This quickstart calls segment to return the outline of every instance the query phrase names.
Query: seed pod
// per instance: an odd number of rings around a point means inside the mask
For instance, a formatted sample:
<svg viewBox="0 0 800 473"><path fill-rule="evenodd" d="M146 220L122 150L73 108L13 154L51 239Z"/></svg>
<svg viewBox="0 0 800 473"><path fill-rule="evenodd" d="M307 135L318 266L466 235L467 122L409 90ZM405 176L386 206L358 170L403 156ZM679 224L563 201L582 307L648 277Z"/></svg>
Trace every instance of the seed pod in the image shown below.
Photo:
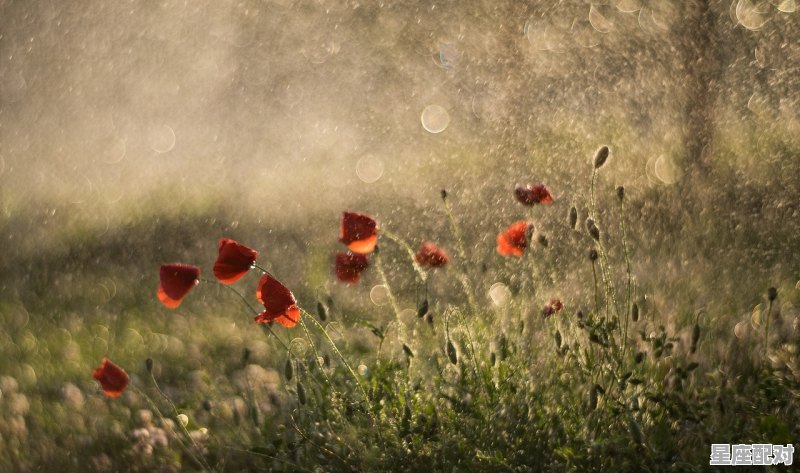
<svg viewBox="0 0 800 473"><path fill-rule="evenodd" d="M298 400L301 405L305 405L306 403L306 393L304 387L301 383L298 382L297 387L297 394Z"/></svg>
<svg viewBox="0 0 800 473"><path fill-rule="evenodd" d="M284 369L284 374L287 381L291 381L293 377L294 373L294 369L291 361L292 360L287 358Z"/></svg>
<svg viewBox="0 0 800 473"><path fill-rule="evenodd" d="M446 190L447 189L441 189L440 194L442 199L445 200L447 198L448 194Z"/></svg>
<svg viewBox="0 0 800 473"><path fill-rule="evenodd" d="M632 307L632 318L633 322L637 322L639 319L639 307L637 303L634 303Z"/></svg>
<svg viewBox="0 0 800 473"><path fill-rule="evenodd" d="M696 351L698 342L700 337L701 331L700 327L698 323L696 323L693 328L691 344L690 350L693 355Z"/></svg>
<svg viewBox="0 0 800 473"><path fill-rule="evenodd" d="M403 343L402 348L405 353L409 358L413 358L414 356L414 354L410 347L407 344Z"/></svg>
<svg viewBox="0 0 800 473"><path fill-rule="evenodd" d="M578 217L578 213L576 207L572 206L569 212L569 224L571 228L575 229L575 228L577 224Z"/></svg>
<svg viewBox="0 0 800 473"><path fill-rule="evenodd" d="M446 349L449 360L452 364L456 365L458 361L457 352L455 347L451 340L448 339Z"/></svg>
<svg viewBox="0 0 800 473"><path fill-rule="evenodd" d="M326 321L328 313L328 309L327 306L320 301L320 302L317 303L317 314L320 321Z"/></svg>
<svg viewBox="0 0 800 473"><path fill-rule="evenodd" d="M601 146L597 151L594 158L594 168L597 169L604 165L609 155L609 148L606 146Z"/></svg>
<svg viewBox="0 0 800 473"><path fill-rule="evenodd" d="M777 294L777 289L774 287L770 287L767 292L768 296L768 300L771 302L777 299L778 293Z"/></svg>
<svg viewBox="0 0 800 473"><path fill-rule="evenodd" d="M154 362L152 358L147 358L145 361L145 365L148 372L148 373L152 373Z"/></svg>
<svg viewBox="0 0 800 473"><path fill-rule="evenodd" d="M589 259L593 262L597 260L598 258L598 254L597 250L593 248L589 252Z"/></svg>
<svg viewBox="0 0 800 473"><path fill-rule="evenodd" d="M617 198L621 201L624 199L625 191L624 187L621 185L616 188Z"/></svg>
<svg viewBox="0 0 800 473"><path fill-rule="evenodd" d="M417 318L421 318L427 314L429 309L429 304L427 298L425 298L419 303L417 311Z"/></svg>

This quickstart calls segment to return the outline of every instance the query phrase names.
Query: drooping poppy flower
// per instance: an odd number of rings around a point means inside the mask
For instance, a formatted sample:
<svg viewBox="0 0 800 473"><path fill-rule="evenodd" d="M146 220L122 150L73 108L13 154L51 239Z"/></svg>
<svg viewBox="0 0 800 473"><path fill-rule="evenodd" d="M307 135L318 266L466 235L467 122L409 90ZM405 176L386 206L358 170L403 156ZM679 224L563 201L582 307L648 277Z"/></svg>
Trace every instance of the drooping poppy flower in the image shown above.
<svg viewBox="0 0 800 473"><path fill-rule="evenodd" d="M179 263L162 265L160 269L160 284L156 295L167 308L177 308L192 288L199 283L200 273L200 268L192 265Z"/></svg>
<svg viewBox="0 0 800 473"><path fill-rule="evenodd" d="M449 257L445 251L435 244L429 241L423 241L418 251L415 255L415 260L420 266L434 268L445 266L449 261Z"/></svg>
<svg viewBox="0 0 800 473"><path fill-rule="evenodd" d="M515 189L515 195L518 201L523 204L529 206L537 204L547 205L552 204L554 200L549 190L542 184L533 185L531 184L524 185L526 186L518 185Z"/></svg>
<svg viewBox="0 0 800 473"><path fill-rule="evenodd" d="M521 257L528 246L528 234L531 223L524 221L518 221L509 226L508 228L497 236L497 249L498 253L504 256L512 256Z"/></svg>
<svg viewBox="0 0 800 473"><path fill-rule="evenodd" d="M543 307L542 313L545 318L556 313L561 311L563 308L562 302L558 299L552 299Z"/></svg>
<svg viewBox="0 0 800 473"><path fill-rule="evenodd" d="M101 366L94 370L92 374L93 378L99 382L106 396L110 398L116 398L121 395L128 385L129 381L129 377L123 369L106 358L103 358Z"/></svg>
<svg viewBox="0 0 800 473"><path fill-rule="evenodd" d="M294 295L287 287L269 274L264 274L260 280L257 289L257 297L260 303L264 305L265 310L255 317L256 323L263 323L276 322L288 328L294 327L299 321L301 313Z"/></svg>
<svg viewBox="0 0 800 473"><path fill-rule="evenodd" d="M335 272L337 277L340 281L353 284L358 282L362 272L368 268L369 264L368 259L366 255L349 252L341 252L336 254L335 261Z"/></svg>
<svg viewBox="0 0 800 473"><path fill-rule="evenodd" d="M231 284L235 282L245 275L252 267L258 255L258 252L231 239L223 238L219 240L219 254L213 268L213 272L217 279L224 284Z"/></svg>
<svg viewBox="0 0 800 473"><path fill-rule="evenodd" d="M361 254L367 254L373 251L377 243L377 223L372 217L362 214L351 212L344 212L342 217L341 226L341 234L340 241L346 245L351 251Z"/></svg>

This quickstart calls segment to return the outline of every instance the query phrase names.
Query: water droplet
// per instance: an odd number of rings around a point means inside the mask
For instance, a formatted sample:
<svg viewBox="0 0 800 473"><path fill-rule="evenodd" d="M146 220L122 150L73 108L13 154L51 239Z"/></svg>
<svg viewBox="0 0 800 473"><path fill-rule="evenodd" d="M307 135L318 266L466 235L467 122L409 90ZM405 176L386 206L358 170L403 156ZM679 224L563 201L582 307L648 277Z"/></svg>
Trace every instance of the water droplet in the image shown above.
<svg viewBox="0 0 800 473"><path fill-rule="evenodd" d="M681 176L681 171L671 158L661 155L655 161L653 170L655 177L665 184L673 184L680 180Z"/></svg>
<svg viewBox="0 0 800 473"><path fill-rule="evenodd" d="M148 133L148 143L153 150L159 153L164 153L168 152L174 148L176 141L176 136L174 131L169 125L160 125L152 128Z"/></svg>
<svg viewBox="0 0 800 473"><path fill-rule="evenodd" d="M502 306L506 304L509 300L511 296L511 292L505 284L499 282L492 285L489 291L489 295L493 303L497 306Z"/></svg>
<svg viewBox="0 0 800 473"><path fill-rule="evenodd" d="M368 155L361 158L356 165L356 174L360 180L366 183L371 183L375 182L381 178L384 170L384 166L381 160L376 157L371 155Z"/></svg>
<svg viewBox="0 0 800 473"><path fill-rule="evenodd" d="M429 105L422 111L421 120L422 125L428 132L436 134L444 131L448 126L450 121L450 117L447 111L442 107L438 105Z"/></svg>
<svg viewBox="0 0 800 473"><path fill-rule="evenodd" d="M642 6L640 0L616 0L615 5L618 10L625 13L632 13L640 10Z"/></svg>
<svg viewBox="0 0 800 473"><path fill-rule="evenodd" d="M370 291L370 298L373 303L378 306L385 305L388 301L388 290L386 286L380 284L373 287Z"/></svg>
<svg viewBox="0 0 800 473"><path fill-rule="evenodd" d="M778 5L777 9L782 12L787 13L791 13L796 11L797 7L796 0L784 0Z"/></svg>
<svg viewBox="0 0 800 473"><path fill-rule="evenodd" d="M754 308L751 315L751 323L754 329L760 328L764 318L763 314L762 305L758 303Z"/></svg>
<svg viewBox="0 0 800 473"><path fill-rule="evenodd" d="M748 329L747 323L744 321L740 321L742 322L737 323L734 328L734 332L735 336L739 339L743 339L746 337Z"/></svg>
<svg viewBox="0 0 800 473"><path fill-rule="evenodd" d="M180 422L183 427L185 427L188 425L189 419L187 415L185 414L179 414L177 417L178 421Z"/></svg>
<svg viewBox="0 0 800 473"><path fill-rule="evenodd" d="M441 44L440 42L438 54L438 64L445 69L452 69L457 65L461 58L461 52L459 51L454 43L446 42Z"/></svg>
<svg viewBox="0 0 800 473"><path fill-rule="evenodd" d="M754 31L761 29L768 20L764 13L764 6L767 2L756 4L749 0L739 0L736 6L735 14L738 22L743 26L749 30Z"/></svg>
<svg viewBox="0 0 800 473"><path fill-rule="evenodd" d="M368 369L366 365L362 364L360 364L357 368L359 375L361 375L363 377L367 377L368 373Z"/></svg>
<svg viewBox="0 0 800 473"><path fill-rule="evenodd" d="M591 24L598 32L602 33L606 33L610 32L613 28L613 23L600 13L596 7L592 5L589 12L589 20Z"/></svg>

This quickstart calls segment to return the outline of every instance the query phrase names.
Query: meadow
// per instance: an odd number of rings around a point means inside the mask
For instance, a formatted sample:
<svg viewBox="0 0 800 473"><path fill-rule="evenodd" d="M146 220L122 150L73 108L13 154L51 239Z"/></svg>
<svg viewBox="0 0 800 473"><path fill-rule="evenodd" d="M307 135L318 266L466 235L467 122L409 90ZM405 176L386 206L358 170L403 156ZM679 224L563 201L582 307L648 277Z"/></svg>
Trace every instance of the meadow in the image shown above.
<svg viewBox="0 0 800 473"><path fill-rule="evenodd" d="M616 155L611 153L608 166L586 157L586 187L547 195L500 189L501 205L520 221L531 223L499 249L499 236L514 220L494 215L492 234L480 234L461 209L458 189L441 190L435 210L436 233L420 227L415 207L377 222L377 249L369 252L369 263L337 280L333 254L345 251L339 213L320 217L333 227L321 237L287 225L267 230L210 200L194 201L168 216L130 213L102 231L60 221L58 212L47 212L27 241L15 242L28 220L4 222L4 240L17 249L4 256L2 318L2 470L10 471L707 471L711 443L791 443L798 437L798 313L800 290L791 278L798 262L796 228L764 224L782 217L739 201L742 218L716 211L694 220L690 211L736 200L768 198L758 189L732 195L695 193L695 205L679 190L657 190L632 197L606 175ZM290 286L303 313L296 326L254 323L260 307L254 289L264 270ZM219 237L233 237L260 252L255 265L240 281L224 287L211 276ZM202 277L176 309L167 308L157 299L158 265L177 261L200 265ZM105 356L128 372L130 383L119 398L107 397L91 374ZM421 232L445 249L449 260L430 269L414 258ZM762 221L748 220L747 213L762 215ZM674 213L679 202L687 214Z"/></svg>

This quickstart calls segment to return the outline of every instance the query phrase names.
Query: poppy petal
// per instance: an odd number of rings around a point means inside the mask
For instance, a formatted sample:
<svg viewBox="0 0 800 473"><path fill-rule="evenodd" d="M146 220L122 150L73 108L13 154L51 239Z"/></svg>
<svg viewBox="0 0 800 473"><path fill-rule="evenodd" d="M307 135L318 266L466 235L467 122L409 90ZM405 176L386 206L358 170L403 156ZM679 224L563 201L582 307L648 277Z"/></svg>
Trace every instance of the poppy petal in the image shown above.
<svg viewBox="0 0 800 473"><path fill-rule="evenodd" d="M377 222L370 216L358 213L350 212L344 212L342 217L341 226L341 234L340 241L346 245L351 251L361 254L367 254L373 251L377 243Z"/></svg>
<svg viewBox="0 0 800 473"><path fill-rule="evenodd" d="M515 195L518 201L523 204L529 206L537 204L548 205L553 203L554 199L547 187L542 184L528 184L524 186L518 185L515 189Z"/></svg>
<svg viewBox="0 0 800 473"><path fill-rule="evenodd" d="M257 294L258 300L264 305L265 310L255 318L256 322L261 323L276 322L290 328L295 326L298 322L300 318L300 311L295 298L291 291L283 284L269 274L264 274L260 280L257 289Z"/></svg>
<svg viewBox="0 0 800 473"><path fill-rule="evenodd" d="M434 268L445 266L449 261L449 257L445 251L432 242L427 241L423 241L418 251L415 255L415 260L420 266Z"/></svg>
<svg viewBox="0 0 800 473"><path fill-rule="evenodd" d="M93 378L99 382L106 396L112 398L116 398L120 396L126 388L129 382L129 378L126 372L121 368L106 358L104 358L100 367L94 370L92 374Z"/></svg>
<svg viewBox="0 0 800 473"><path fill-rule="evenodd" d="M219 254L213 268L213 273L218 280L224 284L232 284L244 276L252 267L258 255L258 252L231 239L223 238L219 240Z"/></svg>
<svg viewBox="0 0 800 473"><path fill-rule="evenodd" d="M527 221L518 221L509 226L506 230L497 236L497 249L498 253L504 256L512 256L521 257L528 245L528 237L527 235L530 225Z"/></svg>
<svg viewBox="0 0 800 473"><path fill-rule="evenodd" d="M341 252L336 254L335 261L335 272L337 277L340 281L353 284L358 282L362 272L368 268L369 264L368 259L366 255L348 252Z"/></svg>
<svg viewBox="0 0 800 473"><path fill-rule="evenodd" d="M177 308L186 296L195 285L199 283L200 271L198 267L191 265L179 263L173 264L165 264L160 267L160 283L157 292L157 296L166 307L171 308Z"/></svg>

